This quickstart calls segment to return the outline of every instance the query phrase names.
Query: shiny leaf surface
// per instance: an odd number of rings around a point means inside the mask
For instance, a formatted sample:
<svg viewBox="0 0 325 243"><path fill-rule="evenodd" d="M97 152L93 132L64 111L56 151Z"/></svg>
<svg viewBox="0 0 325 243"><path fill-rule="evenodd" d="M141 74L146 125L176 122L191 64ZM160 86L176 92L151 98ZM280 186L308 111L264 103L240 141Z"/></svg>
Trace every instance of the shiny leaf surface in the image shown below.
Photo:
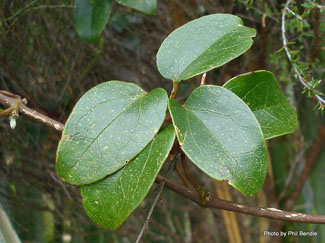
<svg viewBox="0 0 325 243"><path fill-rule="evenodd" d="M135 158L127 165L117 172L93 184L80 187L83 198L83 202L85 210L91 219L102 226L111 230L117 229L141 202L149 191L157 175L168 155L173 145L175 138L175 133L173 127L169 126L159 132L151 143Z"/></svg>
<svg viewBox="0 0 325 243"><path fill-rule="evenodd" d="M228 14L212 14L192 21L182 26L174 31L165 39L160 48L157 55L157 63L158 69L163 76L176 82L188 79L199 74L206 72L215 68L221 66L239 56L250 48L253 42L252 38L257 33L254 29L243 26L242 20L236 16Z"/></svg>
<svg viewBox="0 0 325 243"><path fill-rule="evenodd" d="M258 120L262 129L265 139L269 139L275 137L294 132L296 127L297 116L295 111L291 106L283 94L278 83L271 72L265 71L258 71L241 75L240 75L228 81L224 86L226 88L238 95L251 109Z"/></svg>
<svg viewBox="0 0 325 243"><path fill-rule="evenodd" d="M225 180L245 195L248 196L255 194L263 184L267 168L267 163L266 148L261 129L254 115L246 104L234 94L230 91L224 88L216 86L202 86L193 91L183 107L176 101L170 98L168 106L172 117L178 140L182 149L192 162L211 177L220 180Z"/></svg>
<svg viewBox="0 0 325 243"><path fill-rule="evenodd" d="M58 148L56 169L59 176L68 183L78 185L89 184L99 180L110 174L115 172L124 166L133 158L146 147L160 128L164 120L167 106L167 95L165 91L159 88L154 90L147 94L137 85L118 81L109 81L96 86L84 94L75 106L66 123Z"/></svg>

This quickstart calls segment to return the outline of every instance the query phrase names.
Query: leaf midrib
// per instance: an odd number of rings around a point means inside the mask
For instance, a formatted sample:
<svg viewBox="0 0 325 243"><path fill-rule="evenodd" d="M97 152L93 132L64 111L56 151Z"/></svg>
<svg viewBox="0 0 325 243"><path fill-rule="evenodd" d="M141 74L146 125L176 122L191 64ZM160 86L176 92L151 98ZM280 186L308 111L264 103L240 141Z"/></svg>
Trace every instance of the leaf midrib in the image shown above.
<svg viewBox="0 0 325 243"><path fill-rule="evenodd" d="M88 150L90 147L98 138L111 124L121 116L121 114L125 113L130 107L133 104L140 99L144 97L147 93L144 93L128 105L125 109L126 110L122 110L122 112L117 115L108 125L104 127L94 139L90 143L85 150L80 156L80 158L75 161L71 167L66 170L69 170L76 167L74 166L78 163L77 162L81 161L81 160L84 155Z"/></svg>
<svg viewBox="0 0 325 243"><path fill-rule="evenodd" d="M239 162L238 161L227 149L221 140L213 134L213 133L205 123L193 112L189 109L187 107L183 106L183 108L188 112L186 113L190 113L203 124L207 129L208 133L212 135L212 137L216 139L222 146L223 151L235 162L237 163L239 167L241 167ZM234 177L232 171L229 170L230 174L231 173L233 180L237 181ZM187 116L188 126L191 131L191 129L189 123L189 116ZM184 145L185 143L185 137L183 143ZM245 173L245 178L247 178L247 176ZM194 139L193 135L192 136ZM243 169L242 171L244 172Z"/></svg>
<svg viewBox="0 0 325 243"><path fill-rule="evenodd" d="M201 56L218 41L224 37L226 35L230 33L235 29L236 29L236 27L234 24L229 32L228 31L213 42L209 47L204 50L194 58L192 62L188 65L187 66L180 74L179 71L179 65L180 61L179 60L177 61L178 69L176 77L177 77L175 81L180 81L179 78L180 77L182 77L182 75L188 67L192 65L192 63L196 60ZM180 53L183 48L181 49L180 49L179 53ZM222 21L225 22L225 21L226 20ZM209 27L211 27L210 25ZM183 46L185 46L184 44Z"/></svg>

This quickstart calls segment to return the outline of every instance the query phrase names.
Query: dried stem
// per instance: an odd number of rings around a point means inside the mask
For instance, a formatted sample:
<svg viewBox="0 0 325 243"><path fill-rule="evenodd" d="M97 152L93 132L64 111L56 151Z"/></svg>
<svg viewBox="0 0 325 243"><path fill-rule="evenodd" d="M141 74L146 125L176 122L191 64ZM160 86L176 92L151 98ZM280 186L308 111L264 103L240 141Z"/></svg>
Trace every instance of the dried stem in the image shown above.
<svg viewBox="0 0 325 243"><path fill-rule="evenodd" d="M295 222L309 223L320 224L325 224L325 215L321 215L305 214L285 211L274 208L268 208L253 206L238 204L229 201L218 199L213 199L206 203L205 207L209 208L213 208L231 211L251 215L273 219L290 221ZM172 181L160 175L158 175L156 179L156 183L162 183L167 188L187 198L200 205L202 203L200 198L196 191L192 191L187 188ZM62 132L64 125L61 123L54 120L31 109L21 104L19 110L22 114L31 118L37 121L45 124L57 130ZM0 93L0 103L6 107L10 107L15 103L16 99L12 98Z"/></svg>

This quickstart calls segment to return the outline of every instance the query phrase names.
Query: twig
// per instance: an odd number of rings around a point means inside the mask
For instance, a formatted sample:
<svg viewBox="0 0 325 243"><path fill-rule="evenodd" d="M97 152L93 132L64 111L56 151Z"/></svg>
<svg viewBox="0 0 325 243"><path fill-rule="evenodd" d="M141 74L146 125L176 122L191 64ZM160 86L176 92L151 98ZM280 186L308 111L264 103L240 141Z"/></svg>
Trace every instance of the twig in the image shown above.
<svg viewBox="0 0 325 243"><path fill-rule="evenodd" d="M153 203L147 216L144 224L137 238L136 243L139 243L143 235L147 229L148 227L150 218L157 203L160 197L165 184L165 180L167 177L171 169L177 161L177 153L176 153L167 170L164 177L162 177L162 181L159 184L159 190Z"/></svg>
<svg viewBox="0 0 325 243"><path fill-rule="evenodd" d="M187 165L185 152L181 151L181 160L184 171L186 176L189 180L198 194L201 200L200 206L204 208L207 202L212 200L213 196L214 195L210 192L203 189L191 173Z"/></svg>
<svg viewBox="0 0 325 243"><path fill-rule="evenodd" d="M298 68L296 64L292 63L292 60L290 52L287 45L288 43L286 36L285 24L287 11L288 11L290 3L292 2L292 0L288 0L286 3L282 13L282 17L281 26L282 31L283 47L288 59L292 66L298 78L298 79L303 86L309 90L313 91L313 87L310 86L306 80L302 77ZM313 94L319 102L319 103L323 108L325 105L325 100L321 96L317 94Z"/></svg>
<svg viewBox="0 0 325 243"><path fill-rule="evenodd" d="M325 6L311 2L310 3L310 4L317 8L321 9L325 9Z"/></svg>
<svg viewBox="0 0 325 243"><path fill-rule="evenodd" d="M11 28L11 27L15 25L15 24L19 18L19 16L21 16L25 14L30 11L39 9L56 8L74 8L74 6L72 5L40 5L35 7L29 8L32 5L39 0L35 0L22 9L18 11L14 14L8 18L3 20L3 22L7 22L12 19L16 17L13 22L9 25L8 30L6 33L7 34Z"/></svg>
<svg viewBox="0 0 325 243"><path fill-rule="evenodd" d="M219 199L213 199L204 206L208 208L213 208L237 212L240 213L262 217L279 220L283 220L295 222L309 223L320 224L325 224L325 215L321 214L316 215L310 214L305 214L285 211L274 208L268 208L253 206L237 204L230 201L223 200ZM192 191L187 188L172 181L160 175L158 175L156 179L156 183L160 183L164 181L164 186L169 189L191 200L201 206L201 200L199 196L196 191ZM31 114L39 113L29 108L28 107L29 112L22 112L22 114L27 116L35 120L45 124L57 130L62 132L64 125L42 114L42 119L38 119ZM0 104L10 107L9 106L16 100L0 93ZM27 109L25 108L23 107L22 110ZM57 129L58 126L61 129Z"/></svg>
<svg viewBox="0 0 325 243"><path fill-rule="evenodd" d="M191 189L191 185L187 180L185 176L181 170L181 169L178 163L175 165L175 167L177 172L183 183L187 188Z"/></svg>
<svg viewBox="0 0 325 243"><path fill-rule="evenodd" d="M304 23L308 22L302 18L299 14L297 14L288 7L287 10L289 12L294 16L301 21L306 22Z"/></svg>
<svg viewBox="0 0 325 243"><path fill-rule="evenodd" d="M18 15L24 11L29 7L38 1L39 0L35 0L33 1L25 6L25 7L21 9L14 14L8 18L3 20L3 22L9 21L10 20Z"/></svg>
<svg viewBox="0 0 325 243"><path fill-rule="evenodd" d="M12 18L16 17L22 13L24 14L32 10L42 9L51 8L74 8L74 6L72 5L41 5L34 7L30 8L28 7L34 4L34 3L38 1L39 0L35 0L22 9L17 12L8 18L2 21L5 22L6 22L12 19Z"/></svg>
<svg viewBox="0 0 325 243"><path fill-rule="evenodd" d="M184 152L181 152L181 161L185 174L189 180L196 190L200 190L201 189L200 184L199 184L191 173L187 165L185 153L184 155Z"/></svg>
<svg viewBox="0 0 325 243"><path fill-rule="evenodd" d="M159 198L160 198L162 192L165 184L164 178L163 178L159 186L159 190L153 203L147 216L144 224L137 238L136 243L139 243L145 231L147 230L150 218L157 203Z"/></svg>
<svg viewBox="0 0 325 243"><path fill-rule="evenodd" d="M22 114L31 118L37 121L45 124L50 127L54 128L59 131L63 131L64 126L63 124L44 115L36 111L29 108L25 105L23 103L19 103L18 106L18 111ZM19 98L13 98L7 95L6 95L2 92L0 92L0 104L4 105L6 107L13 107L17 102Z"/></svg>
<svg viewBox="0 0 325 243"><path fill-rule="evenodd" d="M255 216L268 218L272 219L289 221L294 222L310 223L319 224L325 224L325 215L323 214L316 215L285 211L274 208L269 208L253 206L238 204L229 201L218 199L214 199L206 204L206 208L213 208L231 211ZM200 199L196 192L190 191L185 187L178 184L168 179L165 179L165 187L187 198L200 205ZM163 179L162 175L158 175L156 179L156 183L160 183Z"/></svg>

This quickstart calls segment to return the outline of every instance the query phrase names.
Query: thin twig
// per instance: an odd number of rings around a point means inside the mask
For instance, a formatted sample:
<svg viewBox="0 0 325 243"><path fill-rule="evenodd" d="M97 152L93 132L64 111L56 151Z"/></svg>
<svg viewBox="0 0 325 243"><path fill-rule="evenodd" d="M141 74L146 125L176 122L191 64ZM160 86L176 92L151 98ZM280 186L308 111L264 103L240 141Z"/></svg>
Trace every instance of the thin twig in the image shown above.
<svg viewBox="0 0 325 243"><path fill-rule="evenodd" d="M63 124L44 115L34 110L29 108L21 102L18 106L18 111L22 114L31 118L37 121L45 124L50 127L54 128L59 131L63 131L64 126ZM17 100L20 98L13 98L3 93L0 93L0 104L4 105L6 107L13 107L16 103L17 105Z"/></svg>
<svg viewBox="0 0 325 243"><path fill-rule="evenodd" d="M150 210L147 216L144 224L137 238L136 243L139 243L145 231L147 230L149 223L150 218L157 203L160 197L164 187L165 183L164 179L162 179L159 186L159 190L153 203L151 206Z"/></svg>
<svg viewBox="0 0 325 243"><path fill-rule="evenodd" d="M149 224L149 221L153 212L154 209L160 197L165 184L165 180L167 177L172 167L173 169L174 165L177 161L177 153L176 153L167 170L164 177L162 177L162 181L159 184L159 190L153 203L147 216L144 224L137 238L136 243L139 243L143 235L147 229Z"/></svg>
<svg viewBox="0 0 325 243"><path fill-rule="evenodd" d="M8 18L3 20L3 22L9 21L10 20L18 15L24 11L29 7L38 1L39 0L35 0L33 1L25 6L25 7L21 9L14 14Z"/></svg>
<svg viewBox="0 0 325 243"><path fill-rule="evenodd" d="M187 165L185 153L181 151L181 161L185 174L193 186L194 186L195 190L200 191L201 189L200 185L191 173Z"/></svg>
<svg viewBox="0 0 325 243"><path fill-rule="evenodd" d="M302 21L306 23L308 22L302 18L299 14L297 14L289 8L287 8L288 13L289 12L294 16L301 21Z"/></svg>
<svg viewBox="0 0 325 243"><path fill-rule="evenodd" d="M325 6L321 5L311 2L310 3L310 4L317 8L321 9L325 9Z"/></svg>
<svg viewBox="0 0 325 243"><path fill-rule="evenodd" d="M286 3L282 13L282 17L281 26L282 31L283 47L288 59L292 66L298 78L298 79L303 86L309 90L313 90L313 89L308 83L301 75L299 70L296 64L291 62L293 61L292 60L290 52L287 45L288 43L286 36L285 24L287 11L288 11L290 3L294 0L288 0ZM325 99L319 95L317 94L313 94L319 102L321 106L325 106Z"/></svg>
<svg viewBox="0 0 325 243"><path fill-rule="evenodd" d="M237 212L240 213L273 219L289 221L296 222L308 223L321 224L325 224L325 215L320 214L316 215L310 214L305 214L293 212L284 211L279 209L273 208L268 208L253 206L238 204L229 201L218 199L214 199L206 203L205 207L209 208L213 208ZM196 191L192 191L187 188L172 181L160 175L158 175L156 179L156 183L160 183L164 181L164 186L169 189L200 205L202 201ZM37 121L45 124L57 130L62 132L64 125L42 114L42 119L38 119L29 114L39 113L29 108L30 112L22 112L22 114L36 120ZM8 107L12 106L10 104L16 100L0 93L0 104ZM58 130L56 126L61 127Z"/></svg>
<svg viewBox="0 0 325 243"><path fill-rule="evenodd" d="M274 208L269 208L253 206L239 204L229 201L218 199L213 199L204 206L207 208L212 208L231 211L255 216L259 217L263 217L272 219L289 221L293 222L297 222L319 224L325 224L325 214L312 215L314 214L306 214L295 212L289 212ZM200 199L196 192L190 191L185 187L174 182L168 179L164 179L165 181L165 187L185 197L200 205ZM158 175L156 179L156 183L160 183L163 179L162 175Z"/></svg>
<svg viewBox="0 0 325 243"><path fill-rule="evenodd" d="M6 22L12 19L12 18L16 17L22 13L24 14L32 10L42 9L51 8L74 8L74 6L72 5L41 5L34 7L30 8L28 7L34 4L34 3L38 1L39 0L35 0L22 9L17 12L8 18L2 21L5 22Z"/></svg>
<svg viewBox="0 0 325 243"><path fill-rule="evenodd" d="M191 189L191 185L187 180L180 167L178 163L175 165L175 167L177 172L183 183L187 188Z"/></svg>

